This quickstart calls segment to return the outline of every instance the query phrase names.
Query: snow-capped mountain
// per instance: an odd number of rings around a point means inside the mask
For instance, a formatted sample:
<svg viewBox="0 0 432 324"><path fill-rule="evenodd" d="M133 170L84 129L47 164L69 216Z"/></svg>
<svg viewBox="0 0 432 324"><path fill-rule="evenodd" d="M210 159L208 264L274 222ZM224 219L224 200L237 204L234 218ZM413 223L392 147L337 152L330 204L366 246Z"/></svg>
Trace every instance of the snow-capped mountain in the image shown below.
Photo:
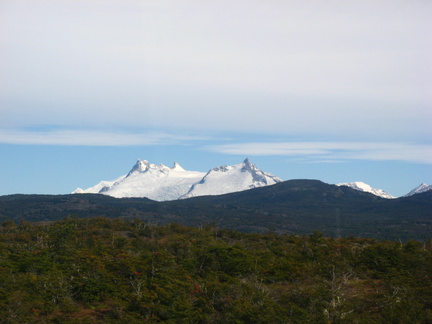
<svg viewBox="0 0 432 324"><path fill-rule="evenodd" d="M431 190L432 190L432 185L427 185L426 183L422 183L422 184L412 190L407 194L402 197L404 197L411 196L416 194L425 192Z"/></svg>
<svg viewBox="0 0 432 324"><path fill-rule="evenodd" d="M242 163L231 166L224 165L210 170L202 179L202 180L192 186L188 192L188 193L179 198L188 198L196 196L211 195L217 195L245 190L274 184L283 181L283 180L269 173L264 172L256 167L254 164L250 163L249 159L245 159Z"/></svg>
<svg viewBox="0 0 432 324"><path fill-rule="evenodd" d="M138 160L129 173L113 181L102 181L96 185L85 190L78 188L72 193L99 193L119 198L126 197L146 197L150 199L160 201L175 200L181 198L186 198L204 195L216 195L234 192L274 184L283 180L270 174L260 170L247 159L243 163L232 166L221 166L213 169L208 172L188 171L182 168L178 163L174 163L174 166L170 168L162 164L158 165L152 164L145 160Z"/></svg>
<svg viewBox="0 0 432 324"><path fill-rule="evenodd" d="M112 181L103 181L87 190L77 189L72 193L99 193L119 198L126 197L146 197L150 199L159 201L174 200L187 193L191 186L202 179L205 174L204 172L188 171L184 170L178 163L174 163L174 166L170 168L162 164L158 165L152 164L145 160L138 160L128 174L120 177L116 180Z"/></svg>
<svg viewBox="0 0 432 324"><path fill-rule="evenodd" d="M392 199L397 198L388 193L381 189L376 189L365 183L361 182L353 182L351 183L340 183L336 185L339 186L347 186L351 188L356 190L370 193L383 198Z"/></svg>

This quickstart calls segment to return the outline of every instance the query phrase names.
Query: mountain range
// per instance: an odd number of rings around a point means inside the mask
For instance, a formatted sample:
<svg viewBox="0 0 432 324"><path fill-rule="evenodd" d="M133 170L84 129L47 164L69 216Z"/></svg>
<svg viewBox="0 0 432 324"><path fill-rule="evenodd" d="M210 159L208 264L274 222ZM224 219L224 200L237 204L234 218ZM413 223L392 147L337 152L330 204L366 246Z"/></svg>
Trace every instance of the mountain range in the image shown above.
<svg viewBox="0 0 432 324"><path fill-rule="evenodd" d="M432 226L432 186L422 184L403 197L395 198L382 190L373 188L363 182L345 183L334 185L317 180L283 180L258 168L247 159L240 164L216 167L207 172L187 171L177 163L170 167L152 164L145 160L138 160L129 172L113 181L103 181L86 190L78 189L69 195L16 195L0 196L0 221L10 219L16 222L24 220L42 222L58 220L68 216L80 217L109 217L140 218L151 224L177 223L190 226L201 226L213 223L217 226L247 232L274 232L303 235L318 230L332 237L356 236L383 239L431 239Z"/></svg>
<svg viewBox="0 0 432 324"><path fill-rule="evenodd" d="M172 167L168 167L162 164L158 165L150 163L146 160L138 160L128 173L112 181L103 181L85 190L78 188L71 193L98 193L118 198L135 197L145 197L157 201L166 201L211 195L219 195L272 185L284 181L278 177L259 169L246 158L242 163L231 166L224 165L211 169L207 173L196 171L190 171L183 169L176 161ZM359 191L370 193L381 198L392 199L397 198L381 189L376 189L365 183L360 181L348 183L340 183L336 186L346 186ZM432 186L423 183L409 192L407 196L431 190Z"/></svg>
<svg viewBox="0 0 432 324"><path fill-rule="evenodd" d="M165 201L189 198L198 196L211 195L218 195L271 185L283 181L283 180L269 173L264 172L257 167L246 158L242 163L231 166L223 165L212 169L206 173L195 171L188 171L184 169L175 161L173 168L168 167L162 164L158 165L153 164L145 160L138 160L129 173L113 181L102 181L94 186L84 190L80 188L76 189L73 193L99 193L119 198L130 197L144 197L158 201Z"/></svg>

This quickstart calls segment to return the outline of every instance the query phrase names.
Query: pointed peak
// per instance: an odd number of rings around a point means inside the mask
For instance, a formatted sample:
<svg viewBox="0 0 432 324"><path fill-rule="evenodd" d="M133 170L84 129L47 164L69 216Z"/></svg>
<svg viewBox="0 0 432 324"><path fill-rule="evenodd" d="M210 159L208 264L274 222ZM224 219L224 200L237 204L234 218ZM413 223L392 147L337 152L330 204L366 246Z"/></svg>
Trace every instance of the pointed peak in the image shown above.
<svg viewBox="0 0 432 324"><path fill-rule="evenodd" d="M241 169L246 170L251 170L256 169L255 165L254 164L250 162L249 158L247 158L243 161L242 165L243 163L243 168Z"/></svg>
<svg viewBox="0 0 432 324"><path fill-rule="evenodd" d="M147 160L143 160L139 159L137 161L131 170L129 171L128 176L135 172L144 172L148 170L150 166L150 164Z"/></svg>
<svg viewBox="0 0 432 324"><path fill-rule="evenodd" d="M174 164L172 168L171 169L179 171L185 171L185 169L181 167L179 163L178 162L174 162Z"/></svg>

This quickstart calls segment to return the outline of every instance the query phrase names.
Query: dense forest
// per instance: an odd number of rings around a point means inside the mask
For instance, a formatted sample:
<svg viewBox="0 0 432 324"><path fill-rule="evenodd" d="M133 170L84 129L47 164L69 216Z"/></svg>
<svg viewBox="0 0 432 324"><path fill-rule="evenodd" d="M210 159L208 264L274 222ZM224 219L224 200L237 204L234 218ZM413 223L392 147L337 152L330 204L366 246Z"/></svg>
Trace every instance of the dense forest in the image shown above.
<svg viewBox="0 0 432 324"><path fill-rule="evenodd" d="M137 219L99 218L67 218L61 221L39 223L4 221L0 228L0 323L140 323L144 322L189 323L432 323L432 241L387 241L350 237L334 239L317 232L310 235L295 235L268 233L245 233L219 228L212 224L206 226L188 227L176 224L156 225Z"/></svg>

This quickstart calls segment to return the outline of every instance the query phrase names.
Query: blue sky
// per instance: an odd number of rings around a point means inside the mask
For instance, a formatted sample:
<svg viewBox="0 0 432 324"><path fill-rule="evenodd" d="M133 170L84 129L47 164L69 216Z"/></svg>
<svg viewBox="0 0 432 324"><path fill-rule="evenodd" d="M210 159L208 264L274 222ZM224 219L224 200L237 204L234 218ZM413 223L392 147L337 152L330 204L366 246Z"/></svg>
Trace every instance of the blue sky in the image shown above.
<svg viewBox="0 0 432 324"><path fill-rule="evenodd" d="M175 160L188 170L204 171L222 164L237 164L247 157L260 168L286 180L302 178L317 179L330 183L361 181L397 196L403 195L422 182L432 184L432 40L427 34L432 28L432 3L428 1L275 1L224 1L62 0L4 0L0 5L0 195L16 193L69 193L77 187L87 188L102 180L111 180L128 172L138 158L171 166Z"/></svg>

